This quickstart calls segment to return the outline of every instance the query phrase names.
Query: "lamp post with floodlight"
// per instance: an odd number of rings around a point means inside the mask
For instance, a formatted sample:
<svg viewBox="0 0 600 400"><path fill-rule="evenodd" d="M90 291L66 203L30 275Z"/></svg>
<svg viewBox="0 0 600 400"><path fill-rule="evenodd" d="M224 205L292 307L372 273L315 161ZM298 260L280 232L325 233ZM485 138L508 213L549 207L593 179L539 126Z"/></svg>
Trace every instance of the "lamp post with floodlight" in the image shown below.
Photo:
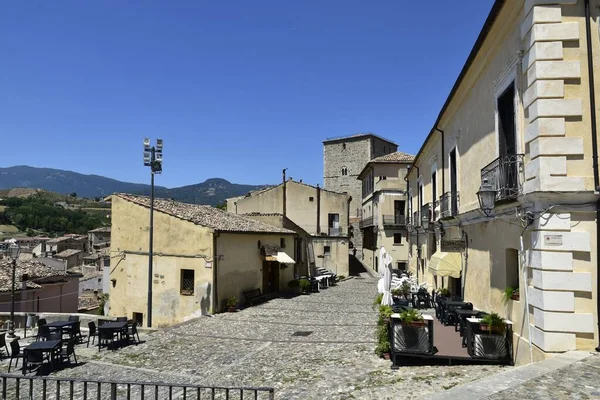
<svg viewBox="0 0 600 400"><path fill-rule="evenodd" d="M15 297L15 289L16 267L20 252L20 247L13 238L8 248L8 253L12 261L12 270L11 293L11 306L9 326L7 337L7 339L19 339L15 334L14 325Z"/></svg>
<svg viewBox="0 0 600 400"><path fill-rule="evenodd" d="M157 139L155 147L150 145L150 139L146 138L144 140L144 150L143 157L145 166L149 166L151 170L151 185L150 208L149 241L149 257L148 280L148 293L147 326L152 327L152 297L153 275L153 222L154 200L154 175L162 173L163 149L163 139Z"/></svg>

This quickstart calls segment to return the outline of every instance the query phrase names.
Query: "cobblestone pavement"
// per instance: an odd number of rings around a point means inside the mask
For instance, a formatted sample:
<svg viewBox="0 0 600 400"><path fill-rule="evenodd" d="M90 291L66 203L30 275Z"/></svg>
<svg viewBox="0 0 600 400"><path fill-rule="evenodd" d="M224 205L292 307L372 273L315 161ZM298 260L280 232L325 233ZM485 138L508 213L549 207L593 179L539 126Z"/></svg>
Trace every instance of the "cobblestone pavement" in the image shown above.
<svg viewBox="0 0 600 400"><path fill-rule="evenodd" d="M57 372L53 376L144 381L157 381L234 386L270 386L275 388L277 399L388 399L396 398L417 399L426 394L445 390L493 374L507 367L474 365L432 366L417 365L391 370L389 361L378 358L374 353L375 342L376 314L371 308L376 292L376 280L372 278L346 280L333 287L314 294L299 296L289 299L278 299L234 313L219 314L212 317L204 317L170 328L142 336L143 344L110 351L79 345L76 350L82 365ZM311 332L308 336L294 336L298 331Z"/></svg>
<svg viewBox="0 0 600 400"><path fill-rule="evenodd" d="M519 386L498 393L489 397L489 399L497 400L506 399L578 399L600 399L600 355L592 353L588 358L552 372L537 378L532 379Z"/></svg>

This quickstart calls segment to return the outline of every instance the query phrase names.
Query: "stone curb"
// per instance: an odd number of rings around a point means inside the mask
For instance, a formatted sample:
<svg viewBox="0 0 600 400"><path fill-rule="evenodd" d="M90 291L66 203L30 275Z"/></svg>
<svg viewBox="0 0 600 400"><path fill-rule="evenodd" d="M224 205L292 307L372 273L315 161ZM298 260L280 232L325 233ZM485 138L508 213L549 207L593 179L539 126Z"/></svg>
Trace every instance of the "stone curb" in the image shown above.
<svg viewBox="0 0 600 400"><path fill-rule="evenodd" d="M464 385L458 386L443 392L437 392L429 396L424 399L449 400L476 400L483 399L503 391L517 387L532 379L534 379L559 369L565 367L589 357L593 353L582 351L571 351L539 362L514 368Z"/></svg>

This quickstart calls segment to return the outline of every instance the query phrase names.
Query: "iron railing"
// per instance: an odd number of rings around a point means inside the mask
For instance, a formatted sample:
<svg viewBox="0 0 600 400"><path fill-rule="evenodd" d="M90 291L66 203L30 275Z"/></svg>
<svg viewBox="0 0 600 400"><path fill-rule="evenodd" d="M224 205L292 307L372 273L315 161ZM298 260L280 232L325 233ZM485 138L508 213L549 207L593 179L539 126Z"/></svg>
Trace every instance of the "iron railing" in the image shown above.
<svg viewBox="0 0 600 400"><path fill-rule="evenodd" d="M265 399L272 400L276 397L274 388L266 387L231 387L209 386L186 384L172 384L160 382L135 382L104 380L94 380L71 378L61 378L42 376L29 376L14 374L0 374L1 382L1 396L2 400L11 399L86 399L108 399L112 400L121 399L145 399L149 400L178 399L192 400L207 399Z"/></svg>
<svg viewBox="0 0 600 400"><path fill-rule="evenodd" d="M371 215L371 217L362 218L360 222L359 223L359 228L366 228L374 225L374 219Z"/></svg>
<svg viewBox="0 0 600 400"><path fill-rule="evenodd" d="M518 154L514 155L507 155L501 156L493 161L481 170L481 180L487 179L488 183L492 185L496 191L496 201L509 200L515 200L522 192L522 185L524 180L523 171L523 154Z"/></svg>
<svg viewBox="0 0 600 400"><path fill-rule="evenodd" d="M485 331L479 319L473 320L469 317L466 321L466 345L468 353L472 358L493 361L513 365L513 335L512 324L506 324L504 330L495 332L489 328Z"/></svg>
<svg viewBox="0 0 600 400"><path fill-rule="evenodd" d="M383 225L386 226L405 226L406 224L406 217L403 215L383 215Z"/></svg>
<svg viewBox="0 0 600 400"><path fill-rule="evenodd" d="M453 217L458 215L459 193L457 192L445 192L440 198L440 202L441 218L446 218Z"/></svg>

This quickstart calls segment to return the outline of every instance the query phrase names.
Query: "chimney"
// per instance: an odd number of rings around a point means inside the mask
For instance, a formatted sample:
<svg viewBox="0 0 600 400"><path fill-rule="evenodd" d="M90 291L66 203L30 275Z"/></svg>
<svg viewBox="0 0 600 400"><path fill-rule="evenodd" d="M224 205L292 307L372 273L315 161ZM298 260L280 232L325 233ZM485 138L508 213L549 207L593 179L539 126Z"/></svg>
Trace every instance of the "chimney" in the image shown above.
<svg viewBox="0 0 600 400"><path fill-rule="evenodd" d="M320 234L321 230L320 229L320 204L321 190L319 185L318 183L316 187L317 195L317 222L316 233L319 234Z"/></svg>

